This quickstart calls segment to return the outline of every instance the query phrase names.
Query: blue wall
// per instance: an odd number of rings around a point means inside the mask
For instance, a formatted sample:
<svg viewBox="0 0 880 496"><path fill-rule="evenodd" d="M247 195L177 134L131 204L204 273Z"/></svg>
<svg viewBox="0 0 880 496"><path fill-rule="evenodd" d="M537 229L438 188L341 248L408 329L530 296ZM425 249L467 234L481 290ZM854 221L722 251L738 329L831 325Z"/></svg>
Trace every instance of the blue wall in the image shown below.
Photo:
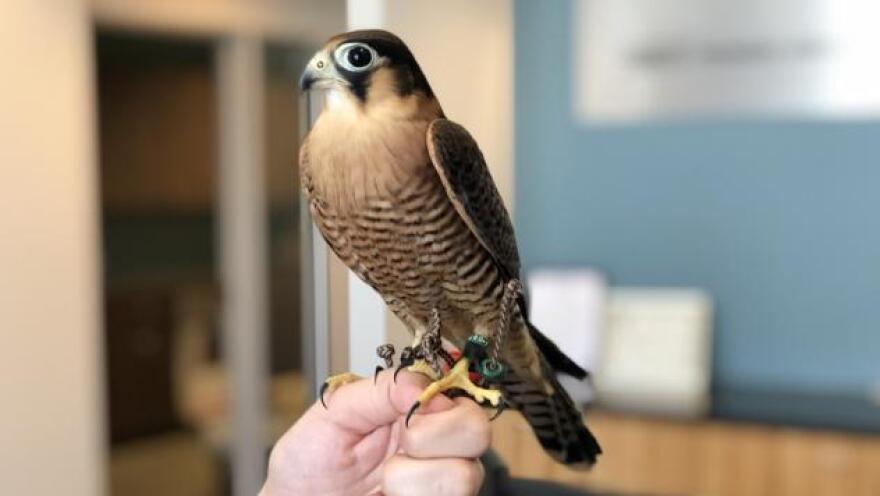
<svg viewBox="0 0 880 496"><path fill-rule="evenodd" d="M880 210L880 123L783 121L767 122L750 121L665 123L618 127L591 127L574 122L571 107L573 6L567 1L518 0L515 7L517 228L526 268L547 265L592 265L607 270L614 285L696 286L708 289L717 301L715 379L718 390L751 388L865 396L868 388L880 382L880 226L876 215Z"/></svg>

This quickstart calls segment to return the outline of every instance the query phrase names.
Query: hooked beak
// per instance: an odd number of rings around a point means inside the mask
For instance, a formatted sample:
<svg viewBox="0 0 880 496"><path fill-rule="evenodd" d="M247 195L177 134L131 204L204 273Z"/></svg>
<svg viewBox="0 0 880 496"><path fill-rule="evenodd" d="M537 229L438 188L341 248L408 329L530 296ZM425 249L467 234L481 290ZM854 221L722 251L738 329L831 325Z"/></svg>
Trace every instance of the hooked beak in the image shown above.
<svg viewBox="0 0 880 496"><path fill-rule="evenodd" d="M318 80L318 76L314 70L313 70L311 65L308 65L301 75L299 82L300 89L304 92L309 90L313 86L314 82Z"/></svg>
<svg viewBox="0 0 880 496"><path fill-rule="evenodd" d="M333 85L336 82L341 82L341 78L331 63L328 54L324 51L320 51L309 61L301 76L299 83L300 89L304 92L316 87Z"/></svg>

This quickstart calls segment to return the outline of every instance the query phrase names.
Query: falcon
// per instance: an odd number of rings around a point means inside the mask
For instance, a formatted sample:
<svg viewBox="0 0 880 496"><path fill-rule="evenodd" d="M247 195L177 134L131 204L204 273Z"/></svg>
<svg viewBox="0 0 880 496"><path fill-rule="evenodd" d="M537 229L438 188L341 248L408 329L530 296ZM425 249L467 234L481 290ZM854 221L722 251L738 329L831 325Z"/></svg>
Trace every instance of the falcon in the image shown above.
<svg viewBox="0 0 880 496"><path fill-rule="evenodd" d="M437 394L466 394L482 404L516 409L524 415L544 449L555 459L568 465L591 466L602 450L583 422L583 416L556 378L557 372L584 379L588 374L529 322L520 282L520 262L512 224L477 143L463 126L447 119L419 64L403 41L385 30L360 30L334 36L310 59L300 81L301 90L326 90L326 105L301 145L299 165L301 180L313 219L333 252L357 275L376 290L414 336L413 345L401 351L400 363L433 379L413 406L410 415ZM328 378L320 396L330 392L358 377L348 373ZM386 344L377 351L389 367L393 364L394 348Z"/></svg>

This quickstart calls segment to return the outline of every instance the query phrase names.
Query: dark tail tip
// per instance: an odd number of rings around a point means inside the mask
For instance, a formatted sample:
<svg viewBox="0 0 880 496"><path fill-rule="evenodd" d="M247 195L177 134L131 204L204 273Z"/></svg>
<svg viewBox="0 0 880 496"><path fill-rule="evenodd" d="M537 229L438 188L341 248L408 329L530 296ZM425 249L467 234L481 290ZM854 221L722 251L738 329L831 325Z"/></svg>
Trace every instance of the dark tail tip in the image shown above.
<svg viewBox="0 0 880 496"><path fill-rule="evenodd" d="M543 334L532 324L528 323L530 335L552 369L558 372L566 374L580 380L585 379L589 373L577 364L561 351L555 343Z"/></svg>
<svg viewBox="0 0 880 496"><path fill-rule="evenodd" d="M536 436L543 447L552 457L561 463L577 468L588 468L595 464L602 450L597 440L584 423L583 412L574 403L556 379L554 375L551 380L554 392L543 401L522 405L521 410L535 432Z"/></svg>

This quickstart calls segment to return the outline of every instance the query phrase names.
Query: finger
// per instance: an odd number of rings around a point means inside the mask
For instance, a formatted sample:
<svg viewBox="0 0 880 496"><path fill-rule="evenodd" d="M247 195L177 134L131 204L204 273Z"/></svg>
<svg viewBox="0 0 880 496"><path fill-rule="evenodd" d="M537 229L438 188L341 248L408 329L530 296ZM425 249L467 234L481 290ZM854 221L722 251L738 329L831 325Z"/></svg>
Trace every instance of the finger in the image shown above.
<svg viewBox="0 0 880 496"><path fill-rule="evenodd" d="M385 496L473 496L480 490L484 477L484 470L479 460L460 458L445 458L428 460L416 459L398 454L386 461L383 467L382 489Z"/></svg>
<svg viewBox="0 0 880 496"><path fill-rule="evenodd" d="M420 415L413 418L409 427L402 432L401 446L407 455L417 458L441 458L452 457L475 458L482 455L488 448L491 442L491 430L487 414L471 399L462 397L454 400L455 405L453 408L425 415Z"/></svg>
<svg viewBox="0 0 880 496"><path fill-rule="evenodd" d="M375 383L370 379L363 379L345 385L326 396L327 410L319 405L311 407L315 413L328 418L340 427L362 433L368 433L380 426L391 424L407 412L422 391L428 384L428 379L422 375L404 371L400 374L396 384L391 380L392 371L387 370L379 373ZM451 400L439 395L425 406L425 413L435 412L452 408L453 404Z"/></svg>

